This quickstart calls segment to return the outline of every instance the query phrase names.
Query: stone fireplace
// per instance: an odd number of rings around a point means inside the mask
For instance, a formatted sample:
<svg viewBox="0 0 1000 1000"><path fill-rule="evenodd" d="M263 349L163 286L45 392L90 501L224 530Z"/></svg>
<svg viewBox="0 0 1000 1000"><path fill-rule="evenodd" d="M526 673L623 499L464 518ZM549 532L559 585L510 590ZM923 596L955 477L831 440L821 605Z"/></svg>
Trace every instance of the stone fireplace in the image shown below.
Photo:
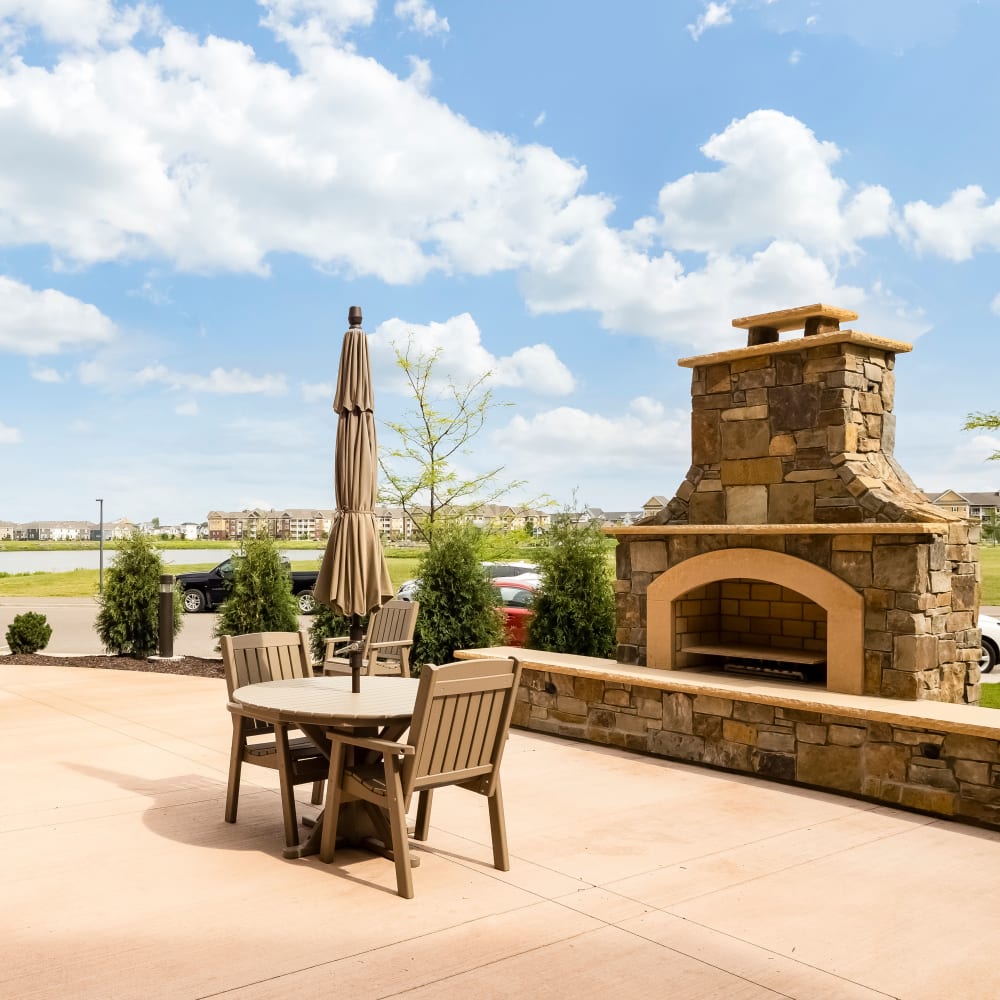
<svg viewBox="0 0 1000 1000"><path fill-rule="evenodd" d="M841 693L956 702L978 700L980 638L976 622L979 598L978 527L929 503L894 459L895 420L893 412L896 355L912 350L909 344L839 327L857 314L823 304L733 320L733 326L748 330L748 347L680 360L679 365L692 369L691 468L666 508L635 526L611 530L617 538L617 661L668 670L737 670L796 677Z"/></svg>

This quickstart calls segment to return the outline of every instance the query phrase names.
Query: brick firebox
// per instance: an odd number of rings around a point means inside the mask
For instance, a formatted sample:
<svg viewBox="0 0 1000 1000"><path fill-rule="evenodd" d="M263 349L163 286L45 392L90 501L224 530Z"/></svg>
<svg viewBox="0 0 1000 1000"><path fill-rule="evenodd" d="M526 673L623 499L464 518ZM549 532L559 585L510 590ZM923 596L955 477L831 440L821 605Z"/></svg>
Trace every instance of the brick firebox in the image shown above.
<svg viewBox="0 0 1000 1000"><path fill-rule="evenodd" d="M835 692L957 702L978 700L980 638L976 622L979 599L978 529L960 517L932 506L895 461L893 405L896 355L912 350L909 344L838 327L857 314L821 304L732 321L749 332L748 347L679 361L692 370L692 465L667 508L636 526L610 530L617 538L617 661L667 669L721 668L735 660L797 666ZM780 334L805 329L805 334L781 341Z"/></svg>

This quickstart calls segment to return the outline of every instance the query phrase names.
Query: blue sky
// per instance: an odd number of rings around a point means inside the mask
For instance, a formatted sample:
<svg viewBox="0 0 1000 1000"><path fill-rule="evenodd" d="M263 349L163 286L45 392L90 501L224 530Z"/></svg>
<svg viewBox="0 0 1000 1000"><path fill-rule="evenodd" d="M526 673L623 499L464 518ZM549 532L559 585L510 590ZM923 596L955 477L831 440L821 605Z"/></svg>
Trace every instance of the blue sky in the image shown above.
<svg viewBox="0 0 1000 1000"><path fill-rule="evenodd" d="M1000 72L994 50L1000 27L999 0L635 0L612 6L587 0L436 0L201 0L131 4L100 0L0 0L0 520L96 519L99 496L107 518L202 520L211 508L334 506L332 389L348 305L361 304L372 349L378 418L395 418L410 408L393 365L392 342L443 351L439 368L461 382L490 369L496 397L513 405L496 411L461 464L467 474L500 463L527 495L633 510L653 494L672 495L689 465L689 374L676 359L742 344L731 318L819 301L857 310L854 328L914 343L897 365L897 458L923 489L1000 489L999 437L960 430L968 411L997 408L997 337L1000 330Z"/></svg>

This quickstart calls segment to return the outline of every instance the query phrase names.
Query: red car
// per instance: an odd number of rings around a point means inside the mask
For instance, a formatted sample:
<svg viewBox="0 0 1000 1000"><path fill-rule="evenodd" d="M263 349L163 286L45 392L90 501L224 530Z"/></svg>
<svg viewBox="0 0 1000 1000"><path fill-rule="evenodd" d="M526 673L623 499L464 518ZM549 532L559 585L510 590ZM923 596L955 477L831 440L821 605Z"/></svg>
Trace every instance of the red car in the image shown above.
<svg viewBox="0 0 1000 1000"><path fill-rule="evenodd" d="M523 647L527 640L527 624L534 612L529 608L538 585L538 578L533 574L526 574L517 577L509 578L493 578L492 583L499 591L503 607L505 636L506 645Z"/></svg>

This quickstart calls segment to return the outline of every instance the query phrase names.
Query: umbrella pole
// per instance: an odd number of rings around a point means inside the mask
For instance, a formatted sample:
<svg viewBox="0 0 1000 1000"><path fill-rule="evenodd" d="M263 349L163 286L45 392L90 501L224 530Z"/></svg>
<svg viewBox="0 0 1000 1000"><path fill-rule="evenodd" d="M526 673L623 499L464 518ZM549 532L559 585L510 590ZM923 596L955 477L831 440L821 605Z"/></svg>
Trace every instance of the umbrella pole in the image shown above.
<svg viewBox="0 0 1000 1000"><path fill-rule="evenodd" d="M349 632L350 643L354 647L349 655L351 674L352 693L360 693L360 677L362 656L361 645L363 634L360 615L352 614Z"/></svg>

